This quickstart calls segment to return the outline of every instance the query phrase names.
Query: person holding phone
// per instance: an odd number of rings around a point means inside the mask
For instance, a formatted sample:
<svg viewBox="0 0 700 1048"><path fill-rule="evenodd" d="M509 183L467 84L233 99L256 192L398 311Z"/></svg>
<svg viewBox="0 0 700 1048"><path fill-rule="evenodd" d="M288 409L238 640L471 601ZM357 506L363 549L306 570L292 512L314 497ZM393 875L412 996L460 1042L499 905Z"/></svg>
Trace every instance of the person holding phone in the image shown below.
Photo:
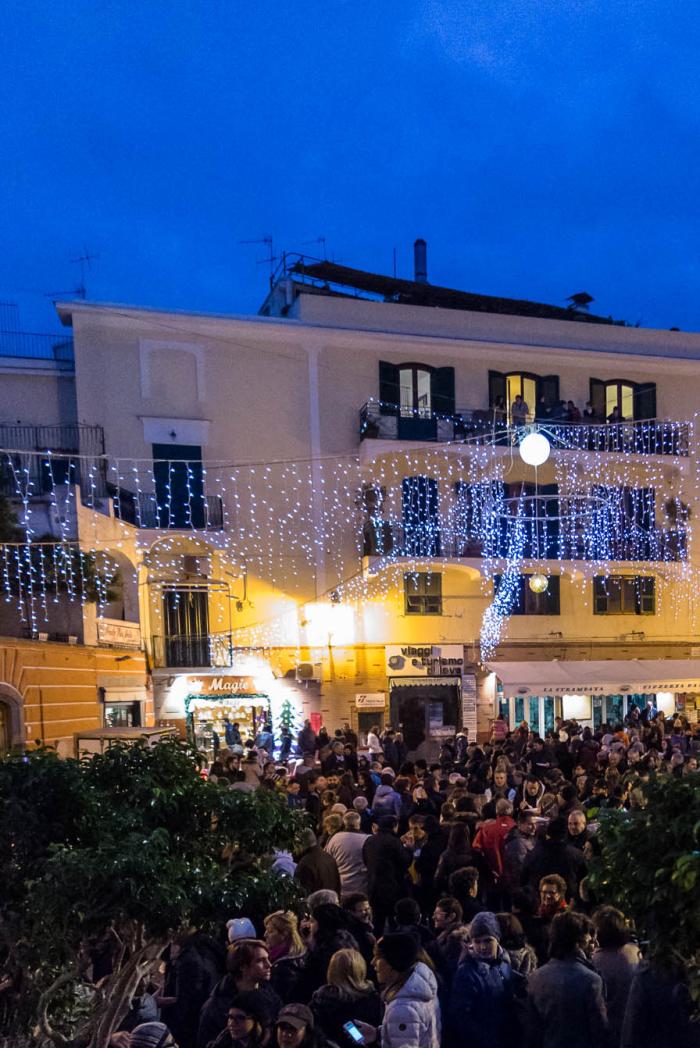
<svg viewBox="0 0 700 1048"><path fill-rule="evenodd" d="M376 945L374 967L381 990L385 1010L383 1020L380 1027L356 1020L354 1024L363 1036L363 1043L370 1045L380 1041L382 1048L440 1048L441 1032L440 1007L437 996L437 981L433 972L420 958L420 945L412 933L394 932L383 936Z"/></svg>

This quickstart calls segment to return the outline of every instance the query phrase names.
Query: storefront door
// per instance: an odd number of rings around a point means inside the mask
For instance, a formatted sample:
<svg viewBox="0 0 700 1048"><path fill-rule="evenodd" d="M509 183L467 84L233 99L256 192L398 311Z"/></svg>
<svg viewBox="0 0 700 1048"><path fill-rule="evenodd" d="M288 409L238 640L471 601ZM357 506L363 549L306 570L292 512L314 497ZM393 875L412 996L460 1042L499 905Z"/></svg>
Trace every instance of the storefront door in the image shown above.
<svg viewBox="0 0 700 1048"><path fill-rule="evenodd" d="M442 685L423 685L405 686L394 684L391 689L390 707L392 727L402 731L408 751L419 756L438 747L443 738L456 734L458 727L458 715L461 697L461 690L458 684Z"/></svg>
<svg viewBox="0 0 700 1048"><path fill-rule="evenodd" d="M547 731L553 731L556 717L561 715L561 698L552 696L528 696L501 700L499 707L506 717L510 730L515 730L524 720L528 725L530 731L543 737Z"/></svg>

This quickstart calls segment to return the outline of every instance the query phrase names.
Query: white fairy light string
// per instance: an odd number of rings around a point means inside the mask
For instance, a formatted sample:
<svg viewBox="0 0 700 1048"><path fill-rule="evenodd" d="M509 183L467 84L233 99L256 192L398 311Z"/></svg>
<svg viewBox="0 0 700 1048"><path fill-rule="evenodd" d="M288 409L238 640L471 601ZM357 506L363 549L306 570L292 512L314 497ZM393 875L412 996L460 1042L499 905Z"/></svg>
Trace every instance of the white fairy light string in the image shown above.
<svg viewBox="0 0 700 1048"><path fill-rule="evenodd" d="M526 435L540 438L536 469L524 458L515 433L504 430L458 442L406 447L387 440L373 441L368 454L245 464L170 460L155 467L152 460L70 455L63 475L80 483L57 483L52 452L0 451L0 466L17 508L26 541L2 546L2 581L6 602L14 602L33 633L47 617L49 599L85 603L93 572L98 609L106 607L111 577L147 564L149 580L179 580L187 538L196 537L232 578L244 572L300 605L334 590L343 601L390 600L405 573L441 571L466 560L477 566L488 607L481 633L485 650L503 634L508 580L531 570L544 575L568 575L587 601L593 577L621 573L656 576L678 609L695 611L699 577L692 561L692 507L698 504L698 476L693 423L664 423L660 437L650 424L634 424L634 428L587 426L543 427ZM231 626L238 639L253 647L298 642L289 610L280 616L271 613L258 626ZM58 535L37 554L36 475L43 478L44 495L58 517ZM326 589L318 593L319 571L325 573ZM78 549L73 521L81 517ZM129 551L130 568L124 562L117 552ZM493 594L496 576L504 596ZM544 439L552 452L542 458ZM217 626L226 627L221 610Z"/></svg>

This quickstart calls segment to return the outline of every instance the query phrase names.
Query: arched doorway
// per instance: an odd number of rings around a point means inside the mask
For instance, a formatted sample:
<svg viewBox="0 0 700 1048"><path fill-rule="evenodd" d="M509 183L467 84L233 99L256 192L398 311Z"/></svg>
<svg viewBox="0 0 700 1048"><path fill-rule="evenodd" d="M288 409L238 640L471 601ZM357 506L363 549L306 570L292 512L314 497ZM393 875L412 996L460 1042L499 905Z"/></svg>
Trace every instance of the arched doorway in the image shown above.
<svg viewBox="0 0 700 1048"><path fill-rule="evenodd" d="M24 745L23 703L21 695L9 685L3 682L0 686L0 755L15 747L20 747Z"/></svg>

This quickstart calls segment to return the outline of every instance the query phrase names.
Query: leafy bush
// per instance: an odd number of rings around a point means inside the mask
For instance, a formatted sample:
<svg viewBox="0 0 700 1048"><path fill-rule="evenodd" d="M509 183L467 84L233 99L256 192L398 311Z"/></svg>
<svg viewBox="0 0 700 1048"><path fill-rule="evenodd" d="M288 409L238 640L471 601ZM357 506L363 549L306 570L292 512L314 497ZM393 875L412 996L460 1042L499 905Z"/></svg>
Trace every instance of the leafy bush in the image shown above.
<svg viewBox="0 0 700 1048"><path fill-rule="evenodd" d="M56 1043L63 1043L64 1034L81 1044L104 1045L141 975L178 930L191 926L219 932L226 918L244 913L257 920L272 909L297 903L299 893L293 881L271 873L268 859L273 849L291 847L302 820L288 809L284 799L267 790L252 792L230 790L204 780L199 774L194 753L187 744L168 739L155 746L117 744L104 754L81 760L60 760L53 751L42 750L0 761L0 927L8 969L21 973L22 990L5 1033L20 1036L39 1022ZM124 946L117 969L96 994L85 994L91 948L107 933Z"/></svg>
<svg viewBox="0 0 700 1048"><path fill-rule="evenodd" d="M697 900L700 887L700 772L681 778L662 776L642 786L643 807L605 817L598 832L602 850L588 881L598 896L618 906L635 924L641 938L649 941L649 955L666 969L685 978L696 1008L700 1010L700 907Z"/></svg>

